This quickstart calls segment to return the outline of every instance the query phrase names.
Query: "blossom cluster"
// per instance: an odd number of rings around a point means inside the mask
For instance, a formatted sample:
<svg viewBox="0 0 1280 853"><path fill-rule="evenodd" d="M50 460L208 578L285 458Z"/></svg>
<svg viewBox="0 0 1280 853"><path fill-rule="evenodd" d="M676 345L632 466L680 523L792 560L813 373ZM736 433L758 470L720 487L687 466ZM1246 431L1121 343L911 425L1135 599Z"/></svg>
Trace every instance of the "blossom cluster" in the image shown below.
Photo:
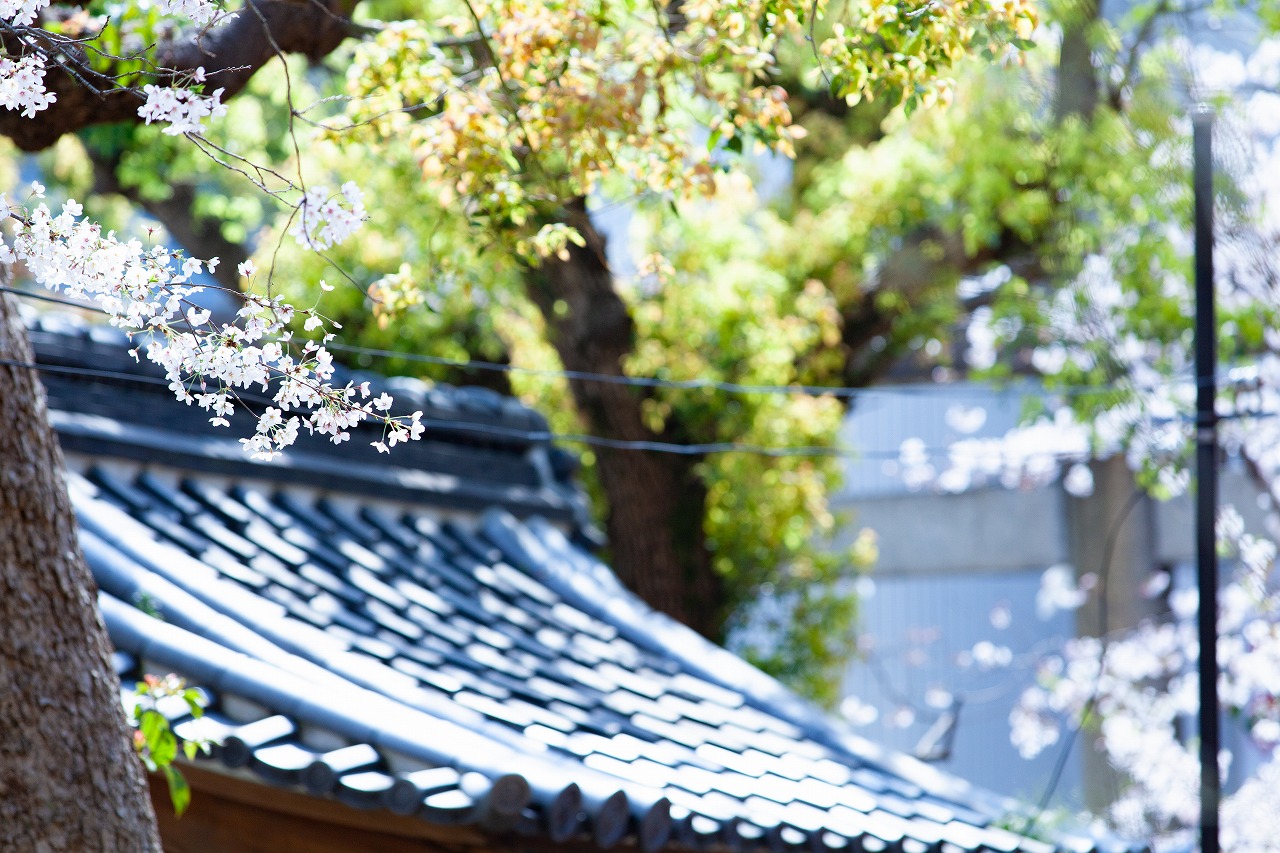
<svg viewBox="0 0 1280 853"><path fill-rule="evenodd" d="M369 419L383 425L383 437L373 445L384 452L388 445L421 437L421 412L395 417L388 414L393 401L385 394L371 401L368 383L338 387L332 384L334 369L331 353L313 339L295 347L287 328L296 310L280 299L248 294L234 324L218 324L192 298L203 288L189 283L192 277L216 266L217 261L186 258L163 247L145 248L138 239L123 241L81 217L82 207L72 199L56 215L42 202L32 210L11 210L1 195L0 205L15 222L12 245L0 244L0 262L23 261L35 281L97 305L109 315L110 321L146 343L146 357L163 368L177 398L209 411L213 426L227 426L242 393L271 394L271 404L259 414L255 436L241 441L254 458L272 459L295 441L301 429L328 436L335 444L349 439L352 426ZM329 339L323 318L309 310L305 326ZM246 263L240 271L251 276L253 267ZM44 189L34 183L33 192L38 198Z"/></svg>
<svg viewBox="0 0 1280 853"><path fill-rule="evenodd" d="M1024 757L1032 757L1059 741L1063 725L1095 729L1107 759L1131 781L1110 809L1109 817L1119 829L1137 835L1154 829L1166 840L1184 837L1199 821L1199 761L1195 745L1178 736L1199 711L1197 666L1200 654L1195 623L1199 599L1193 589L1178 589L1169 594L1171 619L1146 622L1127 634L1106 640L1092 637L1076 638L1040 663L1036 684L1024 691L1010 716L1012 742ZM1275 591L1275 545L1244 532L1238 513L1226 507L1217 524L1221 548L1236 559L1236 572L1218 596L1220 692L1224 706L1243 721L1266 773L1280 772L1280 617L1280 596ZM1273 837L1246 821L1224 821L1224 850L1264 850ZM1063 590L1064 578L1046 578L1045 589ZM1149 584L1145 594L1162 592L1166 584ZM1078 590L1073 590L1068 606L1079 606ZM1224 751L1220 759L1226 768L1232 756ZM1223 815L1235 808L1228 797ZM1247 796L1248 782L1236 796Z"/></svg>
<svg viewBox="0 0 1280 853"><path fill-rule="evenodd" d="M204 128L205 119L224 115L227 107L221 102L222 88L218 88L210 95L203 95L192 89L148 84L142 88L146 101L138 110L138 114L148 125L155 121L169 123L162 131L169 135L180 135L188 133L200 133Z"/></svg>
<svg viewBox="0 0 1280 853"><path fill-rule="evenodd" d="M363 193L354 182L348 181L341 186L340 194L331 194L327 186L313 187L307 190L297 208L297 218L289 232L301 246L324 250L341 243L358 230L368 217L363 201Z"/></svg>
<svg viewBox="0 0 1280 853"><path fill-rule="evenodd" d="M21 110L23 117L31 118L57 100L56 95L45 88L46 65L43 55L33 53L16 57L0 55L0 106L10 110ZM42 10L50 4L50 0L0 0L0 18L16 28L26 27L34 23Z"/></svg>
<svg viewBox="0 0 1280 853"><path fill-rule="evenodd" d="M57 100L56 95L45 88L44 79L46 71L43 58L37 55L28 55L15 60L6 56L0 57L0 105L9 110L20 110L24 117L31 118Z"/></svg>
<svg viewBox="0 0 1280 853"><path fill-rule="evenodd" d="M221 11L219 3L212 0L160 0L158 4L161 13L190 20L198 26L205 26L218 17Z"/></svg>
<svg viewBox="0 0 1280 853"><path fill-rule="evenodd" d="M50 0L0 0L0 17L17 27L29 26L34 23L42 10L50 5Z"/></svg>
<svg viewBox="0 0 1280 853"><path fill-rule="evenodd" d="M301 429L328 435L335 442L346 440L353 425L368 418L383 423L384 435L375 445L380 451L423 434L419 414L392 418L388 396L369 402L368 386L336 388L332 385L332 358L323 345L310 341L295 347L286 328L295 311L281 300L249 296L235 323L219 326L191 300L199 290L189 280L218 262L187 258L161 247L146 249L136 240L122 241L81 217L82 207L71 199L56 216L43 203L30 211L11 209L0 195L0 217L9 216L16 222L12 246L0 242L0 262L23 261L36 281L98 304L116 324L146 339L146 356L164 368L177 397L208 410L214 426L227 425L241 393L253 387L273 394L271 403L259 416L255 437L243 440L247 451L268 460L293 443ZM225 114L221 88L205 95L203 67L163 85L146 84L138 114L146 123L165 122L164 134L201 133L206 120ZM322 249L346 239L367 217L360 188L348 181L334 197L323 186L305 193L294 233L302 244ZM0 105L32 118L57 99L45 89L46 58L32 46L31 52L16 57L0 56ZM228 16L216 0L159 0L160 14L180 16L203 28ZM0 17L15 27L32 26L50 0L0 0ZM304 326L325 336L325 320L310 310ZM34 196L43 197L43 187L33 183ZM240 272L252 276L251 264Z"/></svg>
<svg viewBox="0 0 1280 853"><path fill-rule="evenodd" d="M137 114L149 124L155 121L170 123L163 132L173 135L202 132L205 119L223 114L226 108L221 102L222 88L206 96L186 84L203 82L203 69L197 69L191 80L180 80L170 85L147 85L143 87L144 102ZM20 110L24 117L33 118L56 101L56 94L46 88L45 80L48 64L44 51L32 37L22 36L19 41L24 45L19 56L0 55L0 106L10 110ZM182 17L206 28L223 15L219 4L213 0L162 0L159 5L161 13ZM25 28L36 23L42 10L50 5L50 0L0 0L0 18L13 28Z"/></svg>

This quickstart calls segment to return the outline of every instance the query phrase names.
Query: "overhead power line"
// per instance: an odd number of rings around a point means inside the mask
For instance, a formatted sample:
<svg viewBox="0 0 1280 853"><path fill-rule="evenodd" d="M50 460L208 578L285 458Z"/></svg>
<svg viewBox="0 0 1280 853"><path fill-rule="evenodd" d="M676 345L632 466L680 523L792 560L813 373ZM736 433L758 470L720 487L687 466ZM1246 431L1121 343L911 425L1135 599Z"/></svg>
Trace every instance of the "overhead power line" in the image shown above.
<svg viewBox="0 0 1280 853"><path fill-rule="evenodd" d="M679 390L706 390L742 395L830 396L840 399L948 396L958 404L967 396L987 396L993 392L1045 398L1070 398L1093 394L1117 393L1116 385L1065 385L1048 388L1001 386L988 383L968 388L952 383L917 383L906 385L858 387L797 384L777 385L740 383L698 377L684 380L544 368L532 368L484 360L464 359L348 344L331 340L325 347L332 351L448 367L464 371L505 373L637 387ZM0 286L0 291L98 313L107 313L99 307L49 294ZM1160 386L1191 386L1196 381L1191 377L1169 376L1147 390ZM1216 380L1230 385L1234 379L1228 370Z"/></svg>
<svg viewBox="0 0 1280 853"><path fill-rule="evenodd" d="M561 442L619 450L664 453L691 456L701 456L737 453L773 457L845 458L855 460L900 460L903 454L901 448L857 449L816 445L778 446L733 442L711 442L684 444L663 441L625 440L585 434L559 433L548 430L528 430L494 424L423 418L419 422L428 429L442 433L522 440L532 442ZM22 362L0 358L0 366L39 370L48 373L120 380L167 386L170 381L161 377L84 367ZM925 453L929 462L967 457L988 457L993 454L989 442L998 442L998 438L978 439L979 446L968 448L953 445L914 447L912 453ZM1038 458L1050 458L1061 461L1076 461L1082 458L1081 451L1049 451L1033 454ZM258 400L257 396L251 393L245 396Z"/></svg>
<svg viewBox="0 0 1280 853"><path fill-rule="evenodd" d="M583 371L530 368L501 363L478 360L467 360L330 342L327 346L331 350L452 367L464 370L510 373L638 387L661 388L680 390L711 390L735 394L764 394L798 396L830 396L842 399L853 399L864 397L964 395L954 384L936 383L921 383L893 386L835 386L798 384L776 385L739 383L705 378L695 378L683 380L608 374ZM1051 389L1008 389L1010 393L1048 397L1077 396L1086 394L1116 392L1116 386L1078 385ZM1168 384L1175 384L1182 381L1171 377Z"/></svg>

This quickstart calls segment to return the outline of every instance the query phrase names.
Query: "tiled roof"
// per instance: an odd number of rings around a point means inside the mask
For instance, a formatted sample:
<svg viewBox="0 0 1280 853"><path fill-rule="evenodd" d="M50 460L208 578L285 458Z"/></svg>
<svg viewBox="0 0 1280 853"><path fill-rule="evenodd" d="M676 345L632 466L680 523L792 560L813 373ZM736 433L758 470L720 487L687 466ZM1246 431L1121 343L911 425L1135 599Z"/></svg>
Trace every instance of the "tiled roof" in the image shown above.
<svg viewBox="0 0 1280 853"><path fill-rule="evenodd" d="M175 732L219 741L206 765L361 808L384 809L441 824L470 824L487 833L533 836L559 843L579 838L604 848L626 841L642 849L727 847L741 850L1049 851L1055 848L996 827L1009 805L912 759L883 751L847 731L761 673L640 603L582 546L573 501L539 462L519 489L486 468L488 507L473 513L477 492L451 506L447 489L377 488L391 468L301 451L281 465L255 465L239 458L235 442L176 420L185 407L148 398L145 424L137 413L147 388L123 380L92 403L103 377L49 373L57 425L70 446L70 488L122 677L175 671L208 693L210 711L196 720L173 708ZM512 471L546 446L535 441L505 449L441 429L437 457L484 469L488 458L505 458ZM40 360L61 352L68 367L85 332L45 327L35 336ZM1060 839L1062 850L1111 849L1094 838ZM536 417L506 402L482 418ZM149 456L148 448L186 447L186 455Z"/></svg>

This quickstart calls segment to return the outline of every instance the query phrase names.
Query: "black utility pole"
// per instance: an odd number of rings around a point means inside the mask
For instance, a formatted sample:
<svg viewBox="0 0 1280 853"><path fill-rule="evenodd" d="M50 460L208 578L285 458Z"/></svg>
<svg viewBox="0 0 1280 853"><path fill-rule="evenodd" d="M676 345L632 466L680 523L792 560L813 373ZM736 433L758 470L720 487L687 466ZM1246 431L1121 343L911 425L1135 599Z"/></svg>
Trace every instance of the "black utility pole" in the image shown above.
<svg viewBox="0 0 1280 853"><path fill-rule="evenodd" d="M1219 853L1219 802L1221 786L1218 763L1220 738L1219 721L1216 602L1217 598L1216 510L1217 499L1216 368L1216 332L1214 306L1213 235L1214 199L1212 153L1213 112L1202 106L1194 115L1195 265L1195 315L1194 340L1197 389L1196 404L1197 549L1199 666L1201 794L1201 853Z"/></svg>

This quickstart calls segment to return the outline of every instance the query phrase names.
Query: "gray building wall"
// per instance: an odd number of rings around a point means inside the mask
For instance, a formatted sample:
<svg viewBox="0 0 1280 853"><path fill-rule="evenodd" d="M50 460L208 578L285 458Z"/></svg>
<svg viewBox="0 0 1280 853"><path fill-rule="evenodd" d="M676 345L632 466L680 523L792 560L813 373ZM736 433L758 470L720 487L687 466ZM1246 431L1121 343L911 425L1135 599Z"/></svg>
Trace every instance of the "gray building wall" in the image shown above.
<svg viewBox="0 0 1280 853"><path fill-rule="evenodd" d="M936 389L879 394L859 401L846 426L846 441L866 453L849 464L846 487L833 502L851 517L841 541L867 526L877 532L880 556L861 604L861 641L867 656L850 668L844 686L852 719L875 717L862 728L868 737L912 753L948 709L936 706L946 692L961 700L950 750L937 764L998 792L1038 801L1064 745L1061 741L1032 761L1023 760L1009 742L1008 715L1021 691L1033 682L1036 657L1077 633L1097 634L1104 629L1096 603L1040 620L1034 604L1044 570L1066 564L1083 573L1104 574L1110 585L1105 630L1122 629L1149 614L1153 605L1137 592L1154 569L1183 566L1195 561L1193 503L1188 495L1163 503L1144 497L1129 506L1135 487L1122 459L1092 464L1095 491L1087 498L1071 497L1058 481L1023 490L990 485L946 493L934 485L912 491L903 481L894 452L905 438L918 438L937 472L945 467L950 445L960 439L1000 436L1018 423L1024 393L961 385L952 396ZM1076 743L1056 788L1056 804L1101 809L1116 784L1105 765ZM1235 506L1252 532L1266 532L1268 519L1257 491L1242 471L1227 465L1220 479L1221 503ZM970 661L975 644L986 641L1008 649L1010 666L986 670ZM948 422L947 412L955 406L984 408L987 420L975 431L961 435ZM992 623L992 612L1011 614L1006 629ZM1105 574L1102 570L1108 540L1113 538L1113 559Z"/></svg>

